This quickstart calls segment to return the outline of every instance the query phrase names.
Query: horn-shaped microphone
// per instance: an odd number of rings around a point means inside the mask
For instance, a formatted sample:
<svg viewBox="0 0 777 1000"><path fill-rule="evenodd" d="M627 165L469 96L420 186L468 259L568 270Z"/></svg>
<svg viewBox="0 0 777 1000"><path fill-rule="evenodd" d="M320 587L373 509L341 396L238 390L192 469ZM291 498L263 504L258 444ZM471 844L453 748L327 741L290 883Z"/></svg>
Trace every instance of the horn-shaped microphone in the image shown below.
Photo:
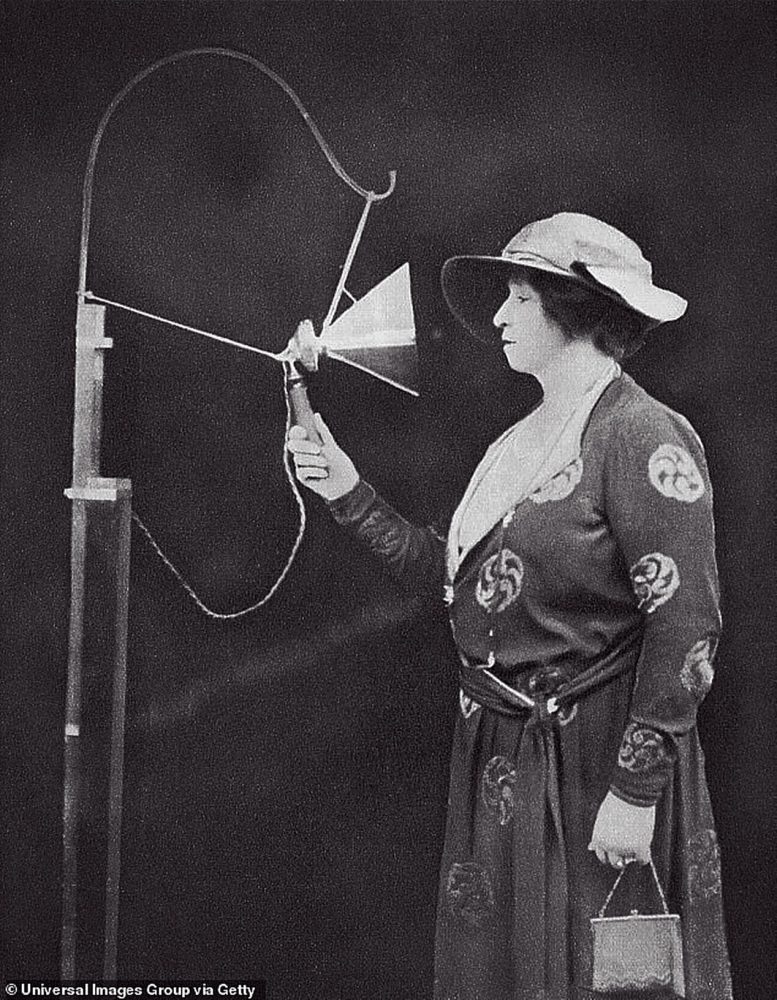
<svg viewBox="0 0 777 1000"><path fill-rule="evenodd" d="M349 307L317 337L310 320L302 320L283 355L287 391L294 421L306 429L311 439L320 443L313 412L307 395L305 371L316 371L322 354L361 370L413 396L418 396L418 379L414 316L411 294L409 264L404 264Z"/></svg>

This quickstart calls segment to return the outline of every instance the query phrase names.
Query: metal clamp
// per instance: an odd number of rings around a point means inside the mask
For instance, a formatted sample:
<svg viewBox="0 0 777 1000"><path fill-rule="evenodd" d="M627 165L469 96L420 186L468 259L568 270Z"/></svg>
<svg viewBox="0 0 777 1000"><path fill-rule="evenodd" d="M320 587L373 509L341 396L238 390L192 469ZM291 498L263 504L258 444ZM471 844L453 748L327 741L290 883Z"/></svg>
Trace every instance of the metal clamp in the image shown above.
<svg viewBox="0 0 777 1000"><path fill-rule="evenodd" d="M85 486L74 485L64 490L64 495L72 500L79 500L113 502L132 495L131 480L96 476L89 476Z"/></svg>

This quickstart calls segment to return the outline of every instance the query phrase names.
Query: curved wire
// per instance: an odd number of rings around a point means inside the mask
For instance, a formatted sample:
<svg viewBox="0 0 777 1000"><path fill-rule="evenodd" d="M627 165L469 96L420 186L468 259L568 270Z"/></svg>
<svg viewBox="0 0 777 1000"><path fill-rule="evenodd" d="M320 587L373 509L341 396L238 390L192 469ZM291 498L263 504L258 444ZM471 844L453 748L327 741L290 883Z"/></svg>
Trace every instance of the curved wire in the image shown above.
<svg viewBox="0 0 777 1000"><path fill-rule="evenodd" d="M86 291L88 254L95 167L100 144L112 115L130 92L141 82L162 67L191 57L204 56L220 56L244 62L256 68L281 88L295 105L335 173L353 190L368 202L385 199L393 193L396 181L396 171L389 171L389 187L383 193L376 193L361 187L342 167L298 96L286 81L258 59L236 50L218 47L202 47L178 52L158 60L134 76L115 96L103 114L91 143L84 181L82 202L78 294L83 297Z"/></svg>

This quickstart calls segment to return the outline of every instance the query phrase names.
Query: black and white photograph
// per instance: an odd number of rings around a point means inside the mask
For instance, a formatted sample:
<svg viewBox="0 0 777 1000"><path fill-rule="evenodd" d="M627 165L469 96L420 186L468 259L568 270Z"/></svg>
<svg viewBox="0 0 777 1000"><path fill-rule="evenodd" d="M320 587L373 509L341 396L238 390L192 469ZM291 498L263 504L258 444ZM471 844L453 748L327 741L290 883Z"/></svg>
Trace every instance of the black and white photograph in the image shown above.
<svg viewBox="0 0 777 1000"><path fill-rule="evenodd" d="M2 562L0 988L5 996L284 1000L770 1000L776 998L777 790L776 367L777 20L774 3L697 0L0 0L0 274Z"/></svg>

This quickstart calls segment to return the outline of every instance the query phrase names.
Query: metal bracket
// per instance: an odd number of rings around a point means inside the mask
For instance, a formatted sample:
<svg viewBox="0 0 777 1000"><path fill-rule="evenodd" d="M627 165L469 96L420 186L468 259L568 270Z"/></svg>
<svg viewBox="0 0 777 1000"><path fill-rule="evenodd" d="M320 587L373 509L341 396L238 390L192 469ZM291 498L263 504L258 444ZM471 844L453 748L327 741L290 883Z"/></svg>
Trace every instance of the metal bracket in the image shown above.
<svg viewBox="0 0 777 1000"><path fill-rule="evenodd" d="M64 490L64 495L73 500L104 501L115 501L132 495L131 480L93 476L89 476L87 480L86 486L73 486Z"/></svg>

